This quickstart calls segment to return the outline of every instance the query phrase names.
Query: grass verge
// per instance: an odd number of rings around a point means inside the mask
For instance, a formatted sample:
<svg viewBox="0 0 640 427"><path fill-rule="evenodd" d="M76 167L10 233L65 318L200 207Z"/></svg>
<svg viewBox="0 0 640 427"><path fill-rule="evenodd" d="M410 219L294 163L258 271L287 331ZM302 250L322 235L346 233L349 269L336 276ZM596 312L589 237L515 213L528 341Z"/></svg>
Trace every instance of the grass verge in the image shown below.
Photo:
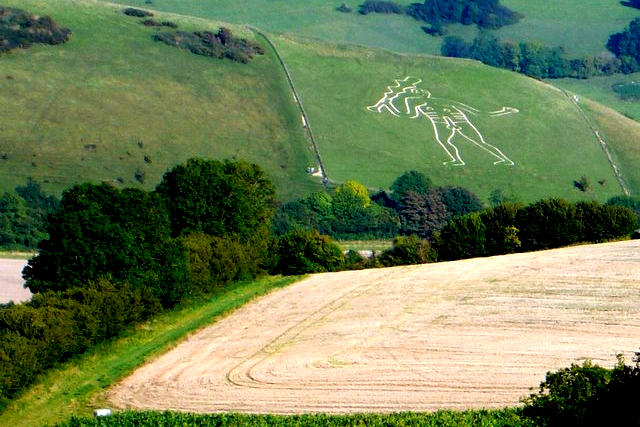
<svg viewBox="0 0 640 427"><path fill-rule="evenodd" d="M213 322L256 297L293 283L299 277L266 277L254 281L238 283L214 295L189 300L174 308L130 329L117 339L100 344L91 350L44 374L36 385L32 386L19 398L10 403L0 415L0 426L41 426L62 422L73 416L89 416L96 407L104 406L106 401L106 389L147 361L167 351L190 333Z"/></svg>

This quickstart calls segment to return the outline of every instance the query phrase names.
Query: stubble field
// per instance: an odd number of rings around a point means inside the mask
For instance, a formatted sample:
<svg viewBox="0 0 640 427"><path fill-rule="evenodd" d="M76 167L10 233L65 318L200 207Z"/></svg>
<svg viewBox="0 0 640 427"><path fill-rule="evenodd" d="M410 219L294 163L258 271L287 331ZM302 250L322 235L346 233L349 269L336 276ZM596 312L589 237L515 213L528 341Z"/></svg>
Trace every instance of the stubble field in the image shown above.
<svg viewBox="0 0 640 427"><path fill-rule="evenodd" d="M111 391L110 400L117 407L184 410L198 412L238 411L263 413L427 411L444 408L495 408L514 405L544 378L545 373L588 358L607 367L614 364L617 352L630 357L640 344L640 291L640 241L623 242L437 264L315 275L299 283L263 297L188 338L176 348L136 371Z"/></svg>

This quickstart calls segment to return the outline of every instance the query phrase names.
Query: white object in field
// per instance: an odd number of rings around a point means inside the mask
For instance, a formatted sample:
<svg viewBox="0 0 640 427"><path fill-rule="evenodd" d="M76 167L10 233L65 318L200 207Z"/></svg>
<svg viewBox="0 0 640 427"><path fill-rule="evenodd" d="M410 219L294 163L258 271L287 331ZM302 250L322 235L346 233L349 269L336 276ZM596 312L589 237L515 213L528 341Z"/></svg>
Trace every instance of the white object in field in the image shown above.
<svg viewBox="0 0 640 427"><path fill-rule="evenodd" d="M304 115L301 115L302 123L304 125L302 126L306 128L307 127L307 123L305 118Z"/></svg>
<svg viewBox="0 0 640 427"><path fill-rule="evenodd" d="M111 409L104 408L102 409L98 409L94 410L94 417L98 417L111 416L112 414L112 413Z"/></svg>

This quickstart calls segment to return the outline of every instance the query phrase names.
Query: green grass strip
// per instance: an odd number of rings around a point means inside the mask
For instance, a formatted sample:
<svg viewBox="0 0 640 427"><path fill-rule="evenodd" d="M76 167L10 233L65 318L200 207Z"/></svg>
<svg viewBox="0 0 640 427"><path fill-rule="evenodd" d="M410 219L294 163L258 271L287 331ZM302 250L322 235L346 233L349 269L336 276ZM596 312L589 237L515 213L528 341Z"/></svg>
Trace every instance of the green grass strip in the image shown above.
<svg viewBox="0 0 640 427"><path fill-rule="evenodd" d="M90 416L94 408L106 406L106 389L130 373L136 368L173 347L190 333L217 320L256 297L290 284L300 277L265 277L254 281L235 284L216 294L200 298L194 298L169 311L163 313L126 331L120 338L100 344L91 350L44 374L36 385L32 386L20 397L12 402L0 415L0 426L39 426L53 424L67 420L72 416Z"/></svg>
<svg viewBox="0 0 640 427"><path fill-rule="evenodd" d="M214 414L204 415L170 412L124 412L113 416L96 419L86 418L75 418L59 427L91 427L95 426L106 427L145 426L192 426L241 427L245 426L258 427L290 427L297 426L332 427L342 426L354 427L358 426L375 427L400 426L433 427L451 426L462 427L517 427L534 426L531 421L521 416L519 409L505 409L501 410L441 411L431 413L411 413L330 415L322 414L311 414L284 416L278 415Z"/></svg>

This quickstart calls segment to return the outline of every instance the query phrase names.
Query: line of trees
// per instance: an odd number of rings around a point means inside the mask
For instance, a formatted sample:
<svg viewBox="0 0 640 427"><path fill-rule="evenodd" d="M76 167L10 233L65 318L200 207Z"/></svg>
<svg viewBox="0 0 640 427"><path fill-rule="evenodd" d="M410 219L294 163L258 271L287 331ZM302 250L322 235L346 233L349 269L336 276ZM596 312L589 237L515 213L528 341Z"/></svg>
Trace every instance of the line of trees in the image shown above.
<svg viewBox="0 0 640 427"><path fill-rule="evenodd" d="M297 216L272 221L276 210L275 187L259 166L241 161L193 159L168 170L153 192L129 188L119 189L107 184L79 184L66 191L45 222L46 238L38 244L39 254L29 261L23 273L27 286L35 296L26 304L0 306L0 408L35 380L38 374L103 340L116 336L126 327L174 305L190 295L218 291L228 283L265 274L297 274L427 262L555 247L583 241L600 241L627 235L637 226L638 218L626 205L637 208L633 199L621 198L606 206L591 202L570 203L552 198L526 206L506 202L486 210L473 194L459 187L434 187L428 177L411 170L394 181L390 193L378 192L373 198L361 184L350 180L330 193L317 193L278 208L280 216L294 212ZM372 259L365 259L353 251L346 254L315 226L325 224L332 232L405 233L394 240L393 247ZM37 184L30 183L31 191L21 191L26 196L52 201L40 193Z"/></svg>
<svg viewBox="0 0 640 427"><path fill-rule="evenodd" d="M523 42L501 41L495 36L488 32L483 32L470 43L457 36L446 36L441 46L441 52L443 56L475 59L488 65L522 73L535 78L561 78L568 77L584 79L598 75L610 75L616 73L628 73L637 71L637 64L634 59L627 56L617 57L606 55L595 57L569 58L565 51L562 47L549 48L539 43L531 42Z"/></svg>
<svg viewBox="0 0 640 427"><path fill-rule="evenodd" d="M45 231L49 236L40 242L38 255L29 261L23 273L27 286L35 295L29 303L17 305L8 304L0 309L0 399L0 408L34 380L39 373L105 339L116 336L127 326L175 305L187 296L217 290L230 281L253 277L267 271L272 264L270 224L275 204L275 188L259 166L244 162L193 159L167 172L154 192L128 188L121 190L107 184L79 184L64 192L59 206L49 215Z"/></svg>
<svg viewBox="0 0 640 427"><path fill-rule="evenodd" d="M488 65L522 73L535 78L562 78L567 77L584 79L600 75L611 75L617 73L629 74L640 71L640 18L636 18L621 32L613 34L609 37L606 47L612 53L593 57L569 58L563 47L547 47L539 43L527 42L500 41L497 37L487 31L483 32L470 43L461 38L456 36L445 37L441 47L442 56L469 58L478 60ZM437 26L425 29L430 35L442 35Z"/></svg>

